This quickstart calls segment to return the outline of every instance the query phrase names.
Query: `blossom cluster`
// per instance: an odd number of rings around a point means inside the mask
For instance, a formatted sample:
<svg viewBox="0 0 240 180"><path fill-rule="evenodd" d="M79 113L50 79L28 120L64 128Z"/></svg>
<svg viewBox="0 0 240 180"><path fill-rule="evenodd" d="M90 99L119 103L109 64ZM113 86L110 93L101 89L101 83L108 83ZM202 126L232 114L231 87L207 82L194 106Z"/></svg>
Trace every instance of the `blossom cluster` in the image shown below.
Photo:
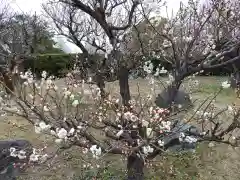
<svg viewBox="0 0 240 180"><path fill-rule="evenodd" d="M158 122L164 120L164 119L168 114L169 116L170 111L167 109L157 107L155 108L151 107L149 108L149 112L150 118L151 116L150 122L156 122L156 121Z"/></svg>
<svg viewBox="0 0 240 180"><path fill-rule="evenodd" d="M27 154L29 153L24 150L18 150L14 147L10 147L9 152L11 157L18 158L20 160L25 160L25 159L29 161L29 163L41 162L45 162L49 156L45 152L45 154L42 153L44 149L45 148L38 150L34 148L33 149L31 154L29 155Z"/></svg>
<svg viewBox="0 0 240 180"><path fill-rule="evenodd" d="M168 71L162 66L161 68L161 64L157 65L159 66L155 68L155 73L154 70L154 66L152 62L151 61L147 61L144 63L143 70L148 74L152 74L157 77L157 76L167 74Z"/></svg>

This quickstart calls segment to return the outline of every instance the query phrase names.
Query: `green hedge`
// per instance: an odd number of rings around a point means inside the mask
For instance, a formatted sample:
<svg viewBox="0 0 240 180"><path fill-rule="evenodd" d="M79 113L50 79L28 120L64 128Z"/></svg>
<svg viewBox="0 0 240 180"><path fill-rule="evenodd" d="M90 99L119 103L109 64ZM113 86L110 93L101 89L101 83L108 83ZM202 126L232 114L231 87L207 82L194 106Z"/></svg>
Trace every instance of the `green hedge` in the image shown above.
<svg viewBox="0 0 240 180"><path fill-rule="evenodd" d="M26 60L24 62L23 67L24 65L24 69L26 72L29 68L38 78L41 75L42 71L46 71L50 77L52 75L56 77L64 77L69 71L69 70L73 69L74 65L74 61L76 56L76 54L42 54L32 57L25 57ZM89 58L88 62L90 63L92 67L95 66L96 62L104 58L100 55L91 55ZM83 60L82 54L79 54L79 59L81 60L82 59Z"/></svg>
<svg viewBox="0 0 240 180"><path fill-rule="evenodd" d="M45 71L47 72L49 76L53 76L60 77L64 76L68 71L69 70L73 68L74 62L74 55L68 54L44 54L40 55L32 57L26 57L24 63L23 62L24 69L25 71L29 69L38 77L40 77L42 72Z"/></svg>

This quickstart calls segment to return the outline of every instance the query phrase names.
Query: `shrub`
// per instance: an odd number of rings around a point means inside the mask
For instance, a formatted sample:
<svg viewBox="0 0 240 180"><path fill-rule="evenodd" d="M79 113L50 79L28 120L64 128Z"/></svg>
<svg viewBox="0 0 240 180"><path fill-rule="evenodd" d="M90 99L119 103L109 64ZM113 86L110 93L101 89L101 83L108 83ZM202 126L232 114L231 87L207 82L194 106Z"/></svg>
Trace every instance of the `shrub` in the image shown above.
<svg viewBox="0 0 240 180"><path fill-rule="evenodd" d="M74 62L74 56L76 55L66 54L44 54L34 57L28 57L24 62L24 67L25 71L29 69L39 78L40 77L42 72L45 71L47 72L49 76L61 77L65 76L68 71L73 68Z"/></svg>

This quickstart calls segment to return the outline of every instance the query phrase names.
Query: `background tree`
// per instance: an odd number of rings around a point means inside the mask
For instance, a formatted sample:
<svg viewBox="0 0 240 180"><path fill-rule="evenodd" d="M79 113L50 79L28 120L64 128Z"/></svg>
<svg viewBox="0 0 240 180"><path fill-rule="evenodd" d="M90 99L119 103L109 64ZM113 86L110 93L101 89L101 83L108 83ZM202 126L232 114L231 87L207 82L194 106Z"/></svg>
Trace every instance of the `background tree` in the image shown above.
<svg viewBox="0 0 240 180"><path fill-rule="evenodd" d="M114 68L118 75L120 88L120 93L122 97L123 104L127 105L127 104L130 99L130 94L128 82L128 78L129 70L126 65L124 65L122 60L123 58L122 53L120 53L119 45L122 41L121 36L130 28L133 23L133 17L135 13L137 6L141 3L138 1L109 1L111 0L103 1L94 1L96 0L88 1L75 1L77 0L70 1L58 0L56 1L49 1L52 3L62 3L65 7L70 5L69 9L73 9L79 13L84 14L84 19L89 19L95 23L100 28L99 32L103 32L102 38L96 40L97 36L91 37L87 39L91 39L89 44L96 46L100 43L106 41L105 47L105 51L109 54L102 64L107 64L103 67L109 67ZM99 33L95 31L95 35ZM101 39L105 37L105 39ZM119 26L117 25L122 24ZM103 48L100 49L103 50Z"/></svg>
<svg viewBox="0 0 240 180"><path fill-rule="evenodd" d="M26 71L26 68L29 68L29 66L25 67L27 61L31 59L33 66L34 68L34 58L28 58L35 56L39 54L50 53L62 53L63 51L55 47L55 43L53 39L54 34L51 32L47 22L40 17L36 15L24 14L11 13L11 9L7 6L1 6L1 12L0 19L1 17L0 26L1 31L0 36L0 50L1 66L2 64L1 71L2 75L5 82L12 91L14 87L11 79L16 79L15 75L14 75L16 71Z"/></svg>
<svg viewBox="0 0 240 180"><path fill-rule="evenodd" d="M67 4L59 3L49 3L42 6L47 15L47 18L50 19L55 26L53 29L59 35L66 37L70 42L74 44L81 49L82 53L81 56L79 53L76 63L77 67L80 71L80 76L84 79L88 78L87 74L91 73L93 77L93 81L97 81L96 82L101 90L102 96L106 96L104 91L105 85L104 80L106 80L108 76L108 72L106 70L106 66L104 66L104 56L106 44L105 39L103 35L104 34L98 24L90 16L86 16L83 12L79 12L78 8L72 6ZM105 68L105 72L103 72L103 68ZM61 11L58 10L61 9Z"/></svg>
<svg viewBox="0 0 240 180"><path fill-rule="evenodd" d="M233 54L239 47L239 22L233 17L238 16L238 11L234 10L237 5L232 4L235 2L225 1L209 1L209 4L200 6L199 1L189 1L188 5L185 6L181 4L179 11L175 17L167 20L168 23L165 27L164 31L159 31L146 15L145 16L148 22L158 35L164 39L161 47L159 47L157 55L164 56L165 61L170 62L173 68L171 73L172 75L172 82L167 89L168 95L166 104L171 105L175 98L179 88L186 77L204 71L206 71L232 64L237 61L240 57L238 53ZM216 49L218 39L221 39L225 37L230 37L225 40L224 47L219 50ZM224 16L228 14L222 12L234 12L231 19ZM156 101L162 101L161 93ZM232 53L232 57L228 56Z"/></svg>
<svg viewBox="0 0 240 180"><path fill-rule="evenodd" d="M5 41L7 42L9 47L10 47L11 52L17 54L34 54L55 53L62 52L62 51L54 47L55 43L53 39L54 33L50 31L49 24L39 16L35 15L21 14L15 14L9 23L9 36L7 36Z"/></svg>

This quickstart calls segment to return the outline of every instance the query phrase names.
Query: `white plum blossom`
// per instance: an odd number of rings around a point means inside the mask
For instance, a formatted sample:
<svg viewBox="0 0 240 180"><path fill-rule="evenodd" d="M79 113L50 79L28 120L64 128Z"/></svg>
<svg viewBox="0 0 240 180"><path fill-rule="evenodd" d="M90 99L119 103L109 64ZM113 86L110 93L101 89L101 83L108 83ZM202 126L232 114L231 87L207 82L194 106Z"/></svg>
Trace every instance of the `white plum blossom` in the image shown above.
<svg viewBox="0 0 240 180"><path fill-rule="evenodd" d="M155 72L154 76L159 76L160 72L160 69L158 68L156 68L156 72Z"/></svg>
<svg viewBox="0 0 240 180"><path fill-rule="evenodd" d="M53 86L53 81L51 79L47 79L46 82L47 87L49 88Z"/></svg>
<svg viewBox="0 0 240 180"><path fill-rule="evenodd" d="M180 133L179 140L181 142L186 142L192 144L193 143L195 143L199 140L197 138L189 136L187 136L183 133Z"/></svg>
<svg viewBox="0 0 240 180"><path fill-rule="evenodd" d="M70 100L74 100L75 96L76 95L72 94L70 96Z"/></svg>
<svg viewBox="0 0 240 180"><path fill-rule="evenodd" d="M72 104L73 107L77 107L79 105L79 101L77 99L73 101Z"/></svg>
<svg viewBox="0 0 240 180"><path fill-rule="evenodd" d="M52 127L49 125L48 125L43 121L42 120L39 124L39 128L40 127L42 131L48 130Z"/></svg>
<svg viewBox="0 0 240 180"><path fill-rule="evenodd" d="M182 107L182 105L180 104L178 104L178 108L181 109Z"/></svg>
<svg viewBox="0 0 240 180"><path fill-rule="evenodd" d="M147 146L143 146L142 149L144 154L147 155L151 153L153 153L154 149L150 146L149 145Z"/></svg>
<svg viewBox="0 0 240 180"><path fill-rule="evenodd" d="M201 132L200 135L204 136L208 133L204 131L205 132Z"/></svg>
<svg viewBox="0 0 240 180"><path fill-rule="evenodd" d="M153 112L153 108L152 105L149 109L149 112L152 113Z"/></svg>
<svg viewBox="0 0 240 180"><path fill-rule="evenodd" d="M35 162L39 161L39 155L37 155L33 153L33 154L30 155L29 160L31 162Z"/></svg>
<svg viewBox="0 0 240 180"><path fill-rule="evenodd" d="M129 119L133 122L135 122L139 119L138 118L137 116L132 114L131 119Z"/></svg>
<svg viewBox="0 0 240 180"><path fill-rule="evenodd" d="M54 136L58 135L57 134L54 130L50 130L50 134Z"/></svg>
<svg viewBox="0 0 240 180"><path fill-rule="evenodd" d="M47 76L47 72L45 71L43 71L41 75L41 77L45 79Z"/></svg>
<svg viewBox="0 0 240 180"><path fill-rule="evenodd" d="M34 127L35 131L36 134L40 134L41 132L41 128L40 127L35 125Z"/></svg>
<svg viewBox="0 0 240 180"><path fill-rule="evenodd" d="M26 80L23 84L23 85L28 86L28 82Z"/></svg>
<svg viewBox="0 0 240 180"><path fill-rule="evenodd" d="M118 128L122 129L123 128L122 125L119 124L118 126L117 124Z"/></svg>
<svg viewBox="0 0 240 180"><path fill-rule="evenodd" d="M46 113L47 112L49 111L49 108L46 106L44 106L43 109Z"/></svg>
<svg viewBox="0 0 240 180"><path fill-rule="evenodd" d="M142 120L142 126L144 127L148 127L149 123L148 121L144 120Z"/></svg>
<svg viewBox="0 0 240 180"><path fill-rule="evenodd" d="M49 156L47 155L49 154L45 154L41 156L41 162L45 162Z"/></svg>
<svg viewBox="0 0 240 180"><path fill-rule="evenodd" d="M162 121L160 127L161 130L169 132L171 129L171 122L169 121Z"/></svg>
<svg viewBox="0 0 240 180"><path fill-rule="evenodd" d="M163 43L163 47L166 48L171 47L171 42L165 39Z"/></svg>
<svg viewBox="0 0 240 180"><path fill-rule="evenodd" d="M133 130L134 129L137 129L138 127L138 126L134 124L135 125L132 125Z"/></svg>
<svg viewBox="0 0 240 180"><path fill-rule="evenodd" d="M88 82L92 82L92 77L89 77L88 80Z"/></svg>
<svg viewBox="0 0 240 180"><path fill-rule="evenodd" d="M149 101L154 97L150 94L147 95L147 100L149 100Z"/></svg>
<svg viewBox="0 0 240 180"><path fill-rule="evenodd" d="M34 129L35 127L35 133L40 134L42 132L50 130L51 126L46 124L44 121L42 121L38 124L35 124Z"/></svg>
<svg viewBox="0 0 240 180"><path fill-rule="evenodd" d="M71 95L71 92L67 90L64 92L64 98L69 98L67 97Z"/></svg>
<svg viewBox="0 0 240 180"><path fill-rule="evenodd" d="M97 149L97 145L92 145L90 149L90 150L93 155L93 159L94 158L98 159L102 152L101 149L101 147L98 147Z"/></svg>
<svg viewBox="0 0 240 180"><path fill-rule="evenodd" d="M191 36L189 37L185 37L184 35L183 40L187 42L191 42L193 38Z"/></svg>
<svg viewBox="0 0 240 180"><path fill-rule="evenodd" d="M10 156L15 157L19 156L18 155L16 149L17 148L12 147L11 146L9 150L10 152Z"/></svg>
<svg viewBox="0 0 240 180"><path fill-rule="evenodd" d="M228 107L227 107L229 112L233 112L233 107L229 105Z"/></svg>
<svg viewBox="0 0 240 180"><path fill-rule="evenodd" d="M153 71L154 66L153 65L151 62L152 61L149 61L145 62L145 63L143 67L143 70L149 74L151 74Z"/></svg>
<svg viewBox="0 0 240 180"><path fill-rule="evenodd" d="M152 85L156 82L155 81L153 77L151 77L149 81L149 84Z"/></svg>
<svg viewBox="0 0 240 180"><path fill-rule="evenodd" d="M159 74L166 74L168 72L163 66L162 68L159 72Z"/></svg>
<svg viewBox="0 0 240 180"><path fill-rule="evenodd" d="M196 111L196 115L199 116L200 116L204 113L201 111Z"/></svg>
<svg viewBox="0 0 240 180"><path fill-rule="evenodd" d="M119 133L116 134L117 137L120 137L123 133L125 131L121 130L117 132Z"/></svg>
<svg viewBox="0 0 240 180"><path fill-rule="evenodd" d="M185 137L186 137L184 133L181 132L179 137L179 141L182 142L183 142Z"/></svg>
<svg viewBox="0 0 240 180"><path fill-rule="evenodd" d="M118 112L117 115L119 117L123 116L122 115L122 114Z"/></svg>
<svg viewBox="0 0 240 180"><path fill-rule="evenodd" d="M78 128L76 129L80 129L79 130L84 128L82 127L84 126L80 125L76 127Z"/></svg>
<svg viewBox="0 0 240 180"><path fill-rule="evenodd" d="M69 136L72 136L74 134L75 130L74 128L71 128L68 133Z"/></svg>
<svg viewBox="0 0 240 180"><path fill-rule="evenodd" d="M158 140L158 145L161 147L165 146L163 145L165 144L163 140Z"/></svg>
<svg viewBox="0 0 240 180"><path fill-rule="evenodd" d="M68 132L63 128L62 128L58 131L57 136L61 139L65 139L67 136Z"/></svg>
<svg viewBox="0 0 240 180"><path fill-rule="evenodd" d="M135 122L138 120L138 117L136 116L132 113L128 111L129 112L124 113L123 116L125 119L130 121Z"/></svg>
<svg viewBox="0 0 240 180"><path fill-rule="evenodd" d="M21 71L20 76L20 78L23 79L23 80L28 78L25 74L23 75Z"/></svg>
<svg viewBox="0 0 240 180"><path fill-rule="evenodd" d="M85 148L82 150L83 154L87 154L88 152L88 148Z"/></svg>
<svg viewBox="0 0 240 180"><path fill-rule="evenodd" d="M20 150L18 154L18 158L21 159L26 159L27 155L26 157L26 152L22 150Z"/></svg>
<svg viewBox="0 0 240 180"><path fill-rule="evenodd" d="M206 112L204 112L203 115L204 119L205 118L209 117L210 113Z"/></svg>
<svg viewBox="0 0 240 180"><path fill-rule="evenodd" d="M33 95L31 94L27 95L31 98L29 99L34 99Z"/></svg>
<svg viewBox="0 0 240 180"><path fill-rule="evenodd" d="M228 81L224 81L223 83L222 81L222 88L226 89L230 87L231 86L229 82Z"/></svg>

